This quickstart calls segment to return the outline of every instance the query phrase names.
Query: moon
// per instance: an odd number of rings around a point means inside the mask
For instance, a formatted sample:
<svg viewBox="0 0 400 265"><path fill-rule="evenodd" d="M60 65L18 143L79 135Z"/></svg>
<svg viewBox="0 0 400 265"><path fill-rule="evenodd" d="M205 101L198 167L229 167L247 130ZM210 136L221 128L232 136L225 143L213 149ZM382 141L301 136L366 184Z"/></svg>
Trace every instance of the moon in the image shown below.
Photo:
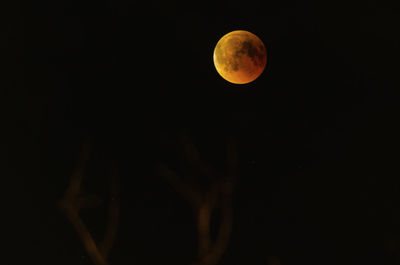
<svg viewBox="0 0 400 265"><path fill-rule="evenodd" d="M267 56L266 49L262 41L253 33L243 30L235 30L224 35L217 43L213 54L213 59L215 67L220 76L229 82L236 84L246 84L252 82L260 76L266 66Z"/></svg>

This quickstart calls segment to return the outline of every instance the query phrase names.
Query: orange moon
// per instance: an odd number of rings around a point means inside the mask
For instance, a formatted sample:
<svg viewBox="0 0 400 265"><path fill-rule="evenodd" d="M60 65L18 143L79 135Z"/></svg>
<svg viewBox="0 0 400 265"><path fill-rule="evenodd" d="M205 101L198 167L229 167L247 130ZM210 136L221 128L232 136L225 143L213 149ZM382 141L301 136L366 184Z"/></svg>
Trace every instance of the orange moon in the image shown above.
<svg viewBox="0 0 400 265"><path fill-rule="evenodd" d="M266 49L262 41L257 36L250 32L242 30L238 30L225 34L218 42L214 50L213 57L214 64L217 71L225 80L235 84L245 84L253 81L260 76L266 65L267 56Z"/></svg>

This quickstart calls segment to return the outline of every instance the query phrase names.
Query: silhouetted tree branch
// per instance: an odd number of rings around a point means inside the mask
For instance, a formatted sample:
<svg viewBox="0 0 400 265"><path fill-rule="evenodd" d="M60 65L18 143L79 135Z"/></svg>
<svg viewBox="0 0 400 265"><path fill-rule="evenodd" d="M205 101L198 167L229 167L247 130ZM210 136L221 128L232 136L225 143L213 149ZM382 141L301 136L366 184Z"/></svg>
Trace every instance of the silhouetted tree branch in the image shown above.
<svg viewBox="0 0 400 265"><path fill-rule="evenodd" d="M188 166L198 172L198 178L202 178L209 181L207 188L197 186L203 181L192 179L196 177L187 175L182 176L178 176L177 173L168 168L165 164L161 164L158 169L159 174L165 177L166 179L182 197L190 203L194 211L197 224L198 240L198 260L192 265L213 265L217 264L226 250L232 229L232 194L239 174L238 169L237 145L235 137L227 137L226 162L227 160L227 176L223 177L219 176L213 166L207 163L201 159L200 154L193 141L186 129L181 132L179 141L182 146L184 155ZM210 225L212 213L216 209L220 210L221 219L217 236L215 242L211 239L210 230Z"/></svg>
<svg viewBox="0 0 400 265"><path fill-rule="evenodd" d="M85 143L82 147L77 164L76 168L71 176L69 185L63 198L60 200L58 205L60 210L65 214L72 224L83 244L87 252L95 265L108 265L107 259L111 248L114 243L118 227L120 210L119 207L119 179L117 170L115 166L113 166L108 178L111 198L108 207L108 220L104 238L101 243L97 244L79 215L79 210L86 208L91 208L100 205L101 201L97 196L89 195L82 195L82 183L84 179L85 171L89 158L92 147L91 143Z"/></svg>
<svg viewBox="0 0 400 265"><path fill-rule="evenodd" d="M175 190L178 193L194 207L198 207L200 204L200 198L199 200L200 195L184 182L183 182L181 178L165 164L161 164L158 169L158 173L166 178L167 180L170 184Z"/></svg>

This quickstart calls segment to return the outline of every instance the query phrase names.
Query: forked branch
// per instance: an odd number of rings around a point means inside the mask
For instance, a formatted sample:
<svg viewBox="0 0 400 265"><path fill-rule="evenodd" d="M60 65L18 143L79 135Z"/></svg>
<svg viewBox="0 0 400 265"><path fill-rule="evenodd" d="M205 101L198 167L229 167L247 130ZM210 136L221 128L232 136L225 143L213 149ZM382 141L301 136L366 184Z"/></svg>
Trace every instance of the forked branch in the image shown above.
<svg viewBox="0 0 400 265"><path fill-rule="evenodd" d="M159 174L165 177L170 184L184 199L188 201L194 210L195 217L197 222L198 238L198 260L192 265L213 265L217 264L226 250L232 229L232 196L233 190L238 178L238 171L237 144L234 137L228 137L227 142L226 156L227 166L227 176L223 177L217 175L215 168L201 159L200 154L187 130L183 130L180 136L180 142L182 146L185 159L189 167L197 171L200 177L209 181L209 188L206 190L193 186L201 182L197 181L187 181L191 176L180 176L175 172L168 168L165 164L161 164L158 169ZM210 226L212 213L216 208L220 213L221 219L216 240L213 241L210 234Z"/></svg>
<svg viewBox="0 0 400 265"><path fill-rule="evenodd" d="M112 167L108 180L110 189L110 201L108 207L108 220L104 238L100 243L96 243L84 222L79 215L80 209L98 206L100 201L96 196L89 196L82 195L82 184L85 175L85 171L90 155L92 147L90 143L85 143L82 147L77 164L76 168L71 176L69 185L65 193L64 197L60 200L58 205L60 210L64 213L72 224L83 244L88 254L95 265L108 265L108 255L115 241L119 220L119 186L120 188L118 173L115 166Z"/></svg>

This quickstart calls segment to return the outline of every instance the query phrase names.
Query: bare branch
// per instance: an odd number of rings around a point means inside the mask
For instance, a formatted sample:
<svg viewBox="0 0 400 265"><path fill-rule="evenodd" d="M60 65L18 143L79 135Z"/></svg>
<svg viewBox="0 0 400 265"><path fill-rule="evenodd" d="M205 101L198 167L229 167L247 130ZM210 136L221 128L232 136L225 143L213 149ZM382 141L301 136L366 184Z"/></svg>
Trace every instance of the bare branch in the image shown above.
<svg viewBox="0 0 400 265"><path fill-rule="evenodd" d="M231 208L226 211L228 212L223 214L223 219L219 229L219 231L216 243L212 246L212 250L206 255L201 258L195 265L213 265L217 264L222 257L225 252L227 248L230 236L232 229L232 219Z"/></svg>
<svg viewBox="0 0 400 265"><path fill-rule="evenodd" d="M183 146L184 157L186 161L192 169L198 170L201 176L207 178L211 185L207 187L207 191L198 187L199 182L190 182L190 186L182 181L179 177L164 164L159 167L160 174L165 176L178 193L184 198L192 203L197 223L198 241L198 257L197 262L191 265L216 265L219 261L227 248L232 228L232 197L233 189L238 177L238 167L237 144L235 137L228 137L227 142L227 156L226 160L227 166L227 177L223 178L217 178L215 169L210 165L201 160L199 152L190 136L188 135L187 130L182 130L180 137L180 141ZM212 243L210 232L210 227L212 212L217 204L221 207L217 207L221 213L221 220L216 240ZM195 190L201 190L205 193L196 193Z"/></svg>
<svg viewBox="0 0 400 265"><path fill-rule="evenodd" d="M118 229L120 209L120 190L119 175L116 167L113 166L109 175L110 195L110 201L108 207L108 221L106 230L105 235L103 241L99 244L99 248L105 259L107 259L110 251L115 241Z"/></svg>
<svg viewBox="0 0 400 265"><path fill-rule="evenodd" d="M216 241L212 246L209 252L200 259L196 265L213 265L217 264L222 257L225 252L227 248L232 228L233 211L232 210L232 196L234 185L237 180L238 176L238 161L236 139L232 137L228 137L227 142L227 170L229 178L218 182L217 185L213 185L213 187L218 187L219 200L220 200L221 221Z"/></svg>
<svg viewBox="0 0 400 265"><path fill-rule="evenodd" d="M212 210L209 204L210 203L203 203L198 209L197 213L197 217L198 239L198 258L200 259L206 255L209 251L212 243L211 241L210 234L210 222L211 218Z"/></svg>
<svg viewBox="0 0 400 265"><path fill-rule="evenodd" d="M90 154L92 148L90 143L87 142L83 144L76 167L71 177L70 182L65 194L64 198L68 200L68 201L72 201L77 197L79 192L81 189L81 185L85 170Z"/></svg>
<svg viewBox="0 0 400 265"><path fill-rule="evenodd" d="M213 265L217 263L225 252L228 245L229 240L232 229L232 218L233 220L232 211L232 203L231 198L224 198L222 209L221 208L222 220L219 229L218 235L212 251L206 258L208 261L207 265Z"/></svg>
<svg viewBox="0 0 400 265"><path fill-rule="evenodd" d="M190 166L197 169L201 172L204 177L212 178L216 176L216 173L214 168L210 165L206 163L202 160L198 150L195 145L192 139L189 135L186 129L184 129L181 133L180 141L184 148L184 152L186 160L189 164L189 166Z"/></svg>
<svg viewBox="0 0 400 265"><path fill-rule="evenodd" d="M96 196L80 195L84 171L89 158L91 147L90 143L85 143L82 148L75 171L71 176L70 183L63 198L58 205L61 211L65 214L72 224L91 259L95 265L108 265L107 258L110 250L115 240L119 218L119 182L118 175L114 167L109 177L111 202L110 201L108 210L109 214L105 237L102 243L98 246L84 223L80 217L79 214L80 209L84 208L97 206L102 200Z"/></svg>
<svg viewBox="0 0 400 265"><path fill-rule="evenodd" d="M165 177L172 187L186 200L191 204L196 207L200 206L201 200L201 195L193 190L192 188L184 183L180 177L165 164L161 164L158 168L158 172L161 176Z"/></svg>
<svg viewBox="0 0 400 265"><path fill-rule="evenodd" d="M81 240L87 252L95 265L108 265L108 263L107 262L99 251L93 238L85 225L79 216L77 211L76 208L70 207L69 206L71 205L66 205L65 209L65 213L77 232L79 237Z"/></svg>
<svg viewBox="0 0 400 265"><path fill-rule="evenodd" d="M238 166L237 144L236 139L232 137L228 137L227 142L227 169L229 178L219 182L219 195L221 207L220 209L221 213L221 221L216 241L211 250L201 261L200 259L199 265L214 265L218 263L222 256L225 252L227 248L230 236L232 230L233 220L232 196L234 185L238 178L239 173Z"/></svg>

